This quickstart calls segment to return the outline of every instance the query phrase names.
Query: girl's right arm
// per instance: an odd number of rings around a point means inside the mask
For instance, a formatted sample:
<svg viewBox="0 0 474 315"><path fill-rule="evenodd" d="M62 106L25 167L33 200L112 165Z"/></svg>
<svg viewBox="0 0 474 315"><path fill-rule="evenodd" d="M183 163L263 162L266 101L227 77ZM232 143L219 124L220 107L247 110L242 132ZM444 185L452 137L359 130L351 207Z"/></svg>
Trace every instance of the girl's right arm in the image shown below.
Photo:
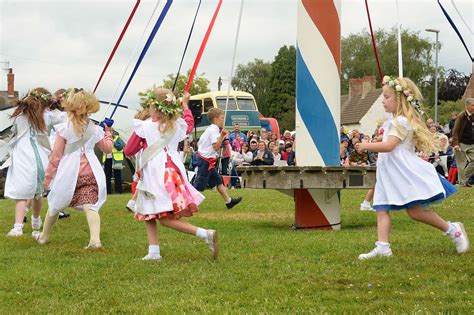
<svg viewBox="0 0 474 315"><path fill-rule="evenodd" d="M140 137L134 132L133 132L124 149L124 154L128 157L135 156L133 155L137 154L140 150L145 148L144 143L145 145L145 139L144 139Z"/></svg>
<svg viewBox="0 0 474 315"><path fill-rule="evenodd" d="M49 158L49 163L47 169L45 173L45 179L43 185L45 189L49 188L50 183L53 178L55 177L59 163L64 153L64 152L66 141L64 138L59 135L57 135L54 144L54 146Z"/></svg>
<svg viewBox="0 0 474 315"><path fill-rule="evenodd" d="M355 147L358 152L360 153L366 150L373 152L390 152L394 150L396 146L400 144L402 141L401 139L395 136L389 135L386 142L368 143L357 143Z"/></svg>

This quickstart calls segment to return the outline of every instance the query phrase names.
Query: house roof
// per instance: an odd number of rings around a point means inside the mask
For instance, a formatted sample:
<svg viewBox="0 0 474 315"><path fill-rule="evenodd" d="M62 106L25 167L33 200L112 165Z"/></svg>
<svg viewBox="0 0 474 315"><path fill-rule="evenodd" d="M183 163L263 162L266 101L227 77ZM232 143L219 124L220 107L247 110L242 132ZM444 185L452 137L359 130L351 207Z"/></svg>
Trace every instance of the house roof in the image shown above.
<svg viewBox="0 0 474 315"><path fill-rule="evenodd" d="M17 90L14 93L14 97L12 98L8 97L8 92L6 91L0 91L0 110L4 110L5 109L10 108L13 106L13 102L17 100L19 95Z"/></svg>
<svg viewBox="0 0 474 315"><path fill-rule="evenodd" d="M360 94L356 95L349 99L349 95L341 95L341 125L350 124L355 124L359 123L362 118L369 110L378 98L382 93L382 88L370 90L363 99Z"/></svg>

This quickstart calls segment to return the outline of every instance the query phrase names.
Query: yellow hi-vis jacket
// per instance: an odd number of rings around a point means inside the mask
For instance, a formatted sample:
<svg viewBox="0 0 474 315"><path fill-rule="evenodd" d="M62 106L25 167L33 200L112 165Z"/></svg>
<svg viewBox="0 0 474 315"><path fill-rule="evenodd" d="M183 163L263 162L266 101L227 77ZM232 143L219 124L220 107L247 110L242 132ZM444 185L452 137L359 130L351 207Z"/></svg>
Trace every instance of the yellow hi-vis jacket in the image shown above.
<svg viewBox="0 0 474 315"><path fill-rule="evenodd" d="M123 149L121 150L120 151L115 148L115 144L112 149L112 155L113 161L118 162L122 162L124 159ZM103 154L102 163L104 163L106 159L106 155L105 153ZM118 140L119 136L120 135L118 135L114 137L114 145L117 140Z"/></svg>

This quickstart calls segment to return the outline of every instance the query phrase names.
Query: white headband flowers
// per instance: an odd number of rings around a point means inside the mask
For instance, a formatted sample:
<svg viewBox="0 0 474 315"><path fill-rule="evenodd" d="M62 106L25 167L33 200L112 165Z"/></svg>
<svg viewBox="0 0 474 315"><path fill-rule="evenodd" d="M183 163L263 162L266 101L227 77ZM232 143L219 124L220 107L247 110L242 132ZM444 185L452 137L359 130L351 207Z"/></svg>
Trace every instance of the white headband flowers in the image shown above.
<svg viewBox="0 0 474 315"><path fill-rule="evenodd" d="M396 91L404 95L411 106L415 108L417 110L421 112L420 108L421 104L420 100L414 97L414 93L409 89L407 84L403 81L397 80L399 79L391 76L384 76L383 79L383 85L387 85Z"/></svg>

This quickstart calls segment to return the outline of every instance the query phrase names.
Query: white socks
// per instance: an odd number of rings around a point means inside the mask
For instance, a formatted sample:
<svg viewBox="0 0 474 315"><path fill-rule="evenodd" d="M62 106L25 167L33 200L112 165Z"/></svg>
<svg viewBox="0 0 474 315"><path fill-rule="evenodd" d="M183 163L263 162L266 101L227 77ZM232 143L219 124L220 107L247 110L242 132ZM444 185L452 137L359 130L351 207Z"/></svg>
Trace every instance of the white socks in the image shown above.
<svg viewBox="0 0 474 315"><path fill-rule="evenodd" d="M39 216L36 218L32 216L31 217L31 225L33 230L39 230L41 228L42 222L41 217Z"/></svg>
<svg viewBox="0 0 474 315"><path fill-rule="evenodd" d="M161 260L160 249L159 245L149 245L149 248L148 253L144 258L143 256L142 260Z"/></svg>
<svg viewBox="0 0 474 315"><path fill-rule="evenodd" d="M92 210L87 207L83 207L84 210L88 224L90 233L90 239L88 247L97 247L101 245L100 236L100 217L97 211Z"/></svg>
<svg viewBox="0 0 474 315"><path fill-rule="evenodd" d="M196 236L197 236L202 239L205 240L207 239L207 231L206 229L198 228L197 227Z"/></svg>
<svg viewBox="0 0 474 315"><path fill-rule="evenodd" d="M374 244L376 244L377 250L380 253L385 253L391 251L390 247L390 243L386 242L378 241Z"/></svg>
<svg viewBox="0 0 474 315"><path fill-rule="evenodd" d="M366 207L370 207L371 206L370 201L364 200L361 205L361 206Z"/></svg>
<svg viewBox="0 0 474 315"><path fill-rule="evenodd" d="M226 202L227 205L229 203L233 200L229 197Z"/></svg>
<svg viewBox="0 0 474 315"><path fill-rule="evenodd" d="M451 235L456 229L456 228L453 223L448 221L449 227L448 225L448 229L445 233L445 235L451 236Z"/></svg>
<svg viewBox="0 0 474 315"><path fill-rule="evenodd" d="M13 230L18 232L22 232L23 230L23 225L22 223L18 223L13 225Z"/></svg>

